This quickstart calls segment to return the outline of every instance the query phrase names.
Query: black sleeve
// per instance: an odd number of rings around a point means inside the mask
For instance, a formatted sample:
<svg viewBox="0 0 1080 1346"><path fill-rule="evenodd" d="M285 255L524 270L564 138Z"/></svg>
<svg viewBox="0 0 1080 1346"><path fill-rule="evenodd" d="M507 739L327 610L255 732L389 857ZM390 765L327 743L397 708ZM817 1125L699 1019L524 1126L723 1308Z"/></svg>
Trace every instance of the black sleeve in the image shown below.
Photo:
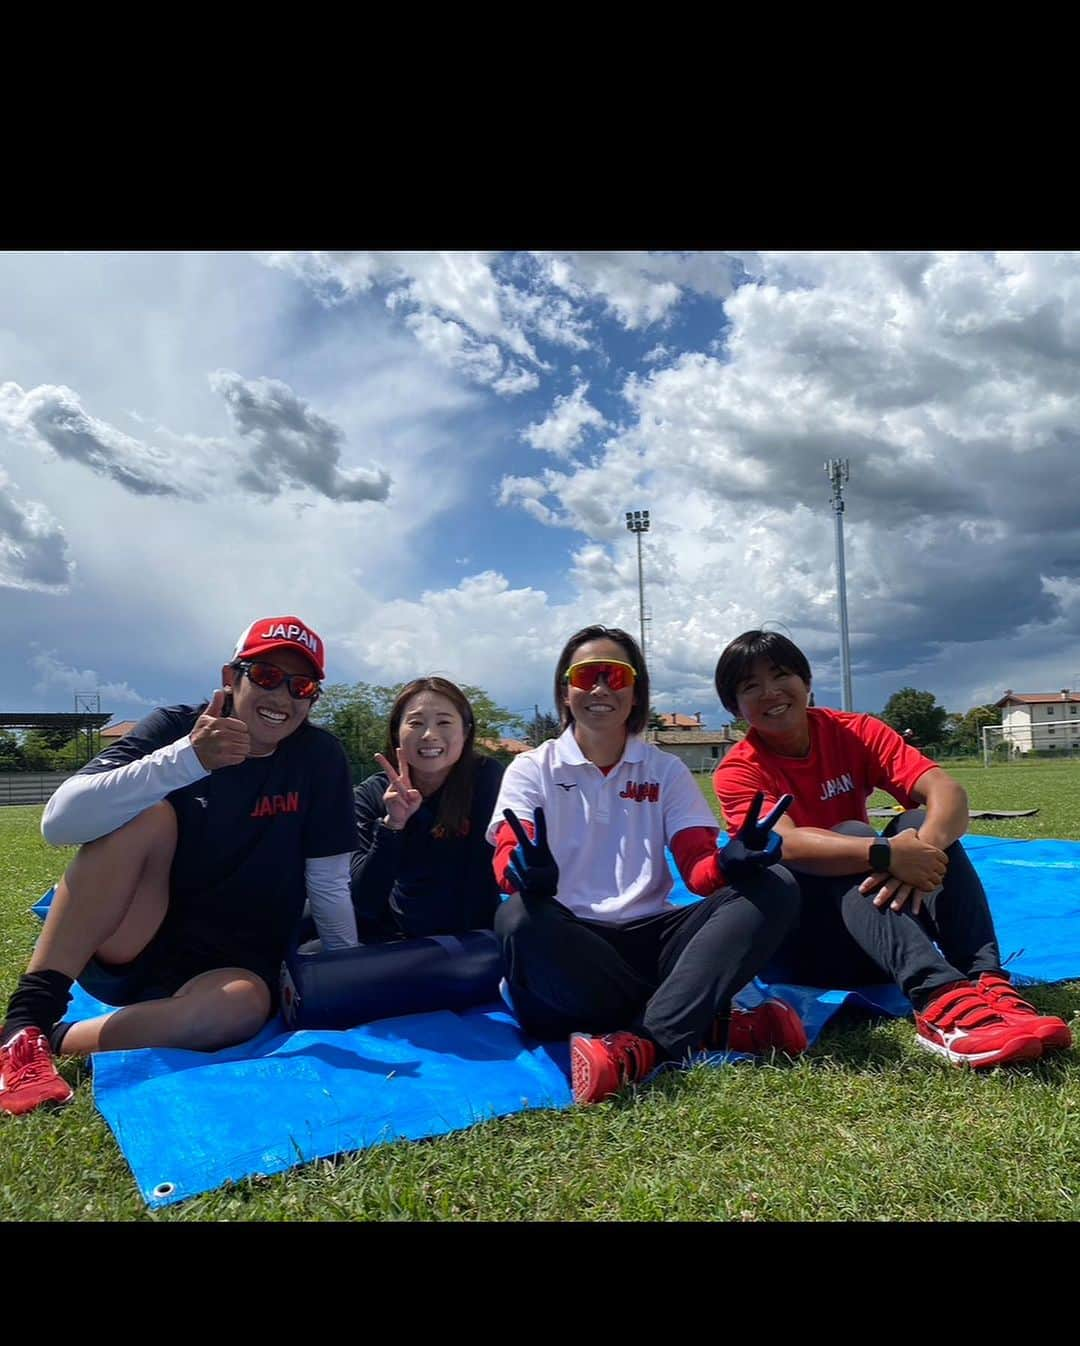
<svg viewBox="0 0 1080 1346"><path fill-rule="evenodd" d="M310 859L351 853L356 845L356 826L353 815L351 773L344 749L334 735L316 726L309 726L300 731L311 736L306 748L314 753L312 774L312 804L306 819L304 839L304 859Z"/></svg>
<svg viewBox="0 0 1080 1346"><path fill-rule="evenodd" d="M383 796L388 786L388 777L379 771L368 778L353 790L355 820L358 834L357 847L352 856L350 867L352 899L358 922L381 924L389 910L389 896L397 875L404 833L382 826L381 820L385 815Z"/></svg>
<svg viewBox="0 0 1080 1346"><path fill-rule="evenodd" d="M491 929L500 900L500 896L493 868L494 849L485 836L498 796L505 767L494 758L481 757L477 759L469 832L464 894L466 929Z"/></svg>

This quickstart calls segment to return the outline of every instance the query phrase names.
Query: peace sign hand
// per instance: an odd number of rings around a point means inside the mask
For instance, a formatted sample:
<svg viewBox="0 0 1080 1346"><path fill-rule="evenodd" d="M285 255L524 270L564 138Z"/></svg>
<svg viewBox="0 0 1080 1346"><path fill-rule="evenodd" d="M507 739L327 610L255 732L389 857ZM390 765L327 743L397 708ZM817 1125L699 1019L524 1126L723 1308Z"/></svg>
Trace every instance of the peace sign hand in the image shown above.
<svg viewBox="0 0 1080 1346"><path fill-rule="evenodd" d="M720 864L726 878L730 883L778 862L782 854L781 836L771 830L793 802L794 795L785 794L765 817L758 819L765 794L759 790L755 795L741 827L720 849Z"/></svg>
<svg viewBox="0 0 1080 1346"><path fill-rule="evenodd" d="M555 897L558 890L559 873L557 864L548 846L546 823L542 806L536 806L534 819L535 837L531 840L515 813L509 808L503 810L503 816L513 831L519 843L513 852L506 871L519 893L524 896L544 898Z"/></svg>
<svg viewBox="0 0 1080 1346"><path fill-rule="evenodd" d="M389 785L383 796L386 814L382 822L393 830L402 830L423 802L421 792L411 785L408 764L399 747L396 753L399 770L394 770L389 761L380 753L375 753L375 759L388 777Z"/></svg>

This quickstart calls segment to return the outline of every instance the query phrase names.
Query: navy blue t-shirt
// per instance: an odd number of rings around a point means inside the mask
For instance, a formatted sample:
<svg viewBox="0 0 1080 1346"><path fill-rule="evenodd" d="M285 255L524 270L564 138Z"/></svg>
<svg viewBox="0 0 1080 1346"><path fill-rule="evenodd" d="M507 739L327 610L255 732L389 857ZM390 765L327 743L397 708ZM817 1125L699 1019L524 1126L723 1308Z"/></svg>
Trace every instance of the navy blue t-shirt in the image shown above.
<svg viewBox="0 0 1080 1346"><path fill-rule="evenodd" d="M166 796L178 818L178 839L171 871L169 910L161 931L196 954L203 952L217 965L279 962L298 923L306 897L305 860L351 852L357 844L350 771L343 747L331 733L307 722L282 741L271 755L224 767ZM207 702L197 707L178 706L155 709L128 734L93 759L79 774L112 770L189 735Z"/></svg>
<svg viewBox="0 0 1080 1346"><path fill-rule="evenodd" d="M484 836L497 799L504 768L496 759L477 755L475 762L473 795L466 836L434 837L442 789L427 797L402 830L396 831L381 825L388 779L383 772L375 773L355 788L355 812L360 845L351 861L351 889L359 937L393 933L415 936L460 933L468 929L491 928L500 899L492 865L493 849Z"/></svg>

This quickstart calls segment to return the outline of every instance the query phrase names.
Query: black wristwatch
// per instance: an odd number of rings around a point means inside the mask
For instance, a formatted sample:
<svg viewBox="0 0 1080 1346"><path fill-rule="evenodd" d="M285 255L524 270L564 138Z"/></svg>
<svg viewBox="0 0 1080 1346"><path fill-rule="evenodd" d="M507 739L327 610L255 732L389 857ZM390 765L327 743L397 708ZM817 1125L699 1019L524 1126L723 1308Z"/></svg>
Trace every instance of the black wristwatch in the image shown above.
<svg viewBox="0 0 1080 1346"><path fill-rule="evenodd" d="M877 837L871 843L869 849L869 864L871 872L889 873L891 860L891 848L889 840L883 837Z"/></svg>

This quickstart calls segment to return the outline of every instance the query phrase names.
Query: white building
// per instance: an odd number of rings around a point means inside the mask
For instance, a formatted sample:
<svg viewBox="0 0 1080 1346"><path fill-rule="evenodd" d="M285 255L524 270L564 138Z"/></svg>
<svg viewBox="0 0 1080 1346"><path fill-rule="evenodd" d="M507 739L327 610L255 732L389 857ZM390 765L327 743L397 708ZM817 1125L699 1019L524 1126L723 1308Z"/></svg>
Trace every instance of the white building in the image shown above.
<svg viewBox="0 0 1080 1346"><path fill-rule="evenodd" d="M686 721L685 727L646 730L644 737L664 750L680 758L692 771L711 772L735 744L744 736L727 725L718 731L700 727L700 716L695 720L682 715L661 717L667 720Z"/></svg>
<svg viewBox="0 0 1080 1346"><path fill-rule="evenodd" d="M1032 694L1015 693L1010 688L995 705L1002 711L1002 738L1015 752L1026 753L1032 751L1080 751L1080 693L1064 689L1058 693Z"/></svg>

